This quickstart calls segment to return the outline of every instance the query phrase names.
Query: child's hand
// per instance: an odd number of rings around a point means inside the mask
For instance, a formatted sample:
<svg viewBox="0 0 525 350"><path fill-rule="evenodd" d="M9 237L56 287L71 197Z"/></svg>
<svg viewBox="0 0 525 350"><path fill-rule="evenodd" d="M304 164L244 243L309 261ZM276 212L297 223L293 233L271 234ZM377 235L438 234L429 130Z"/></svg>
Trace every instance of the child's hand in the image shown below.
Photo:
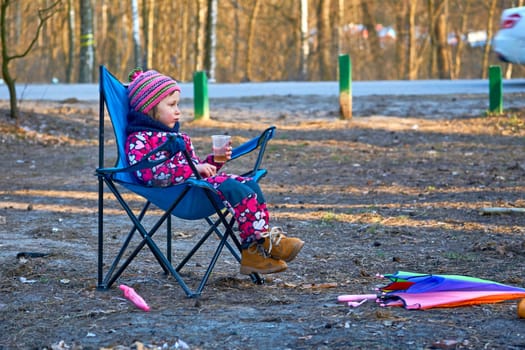
<svg viewBox="0 0 525 350"><path fill-rule="evenodd" d="M196 167L197 170L201 176L205 178L208 177L216 175L216 172L217 170L215 166L207 163L202 163L204 164L197 164ZM231 153L230 151L230 155L231 157Z"/></svg>
<svg viewBox="0 0 525 350"><path fill-rule="evenodd" d="M225 155L227 160L231 160L232 155L232 151L231 140L230 143L226 148L226 150Z"/></svg>

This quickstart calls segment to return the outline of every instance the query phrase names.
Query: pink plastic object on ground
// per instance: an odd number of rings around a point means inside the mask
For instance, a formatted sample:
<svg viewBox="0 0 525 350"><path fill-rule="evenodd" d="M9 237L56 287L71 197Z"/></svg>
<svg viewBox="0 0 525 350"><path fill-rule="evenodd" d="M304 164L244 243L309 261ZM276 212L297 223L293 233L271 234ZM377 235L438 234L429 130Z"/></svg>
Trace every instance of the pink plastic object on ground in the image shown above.
<svg viewBox="0 0 525 350"><path fill-rule="evenodd" d="M124 296L124 297L131 301L136 307L145 311L149 311L151 309L150 308L141 296L131 287L124 285L119 285L119 289L123 290Z"/></svg>
<svg viewBox="0 0 525 350"><path fill-rule="evenodd" d="M341 302L360 301L364 299L372 300L377 299L377 295L375 294L358 294L356 295L342 295L338 296L338 301Z"/></svg>
<svg viewBox="0 0 525 350"><path fill-rule="evenodd" d="M372 300L377 299L377 295L375 294L363 294L359 295L342 295L338 296L338 302L346 302L348 306L353 307L357 307L361 305L368 300Z"/></svg>

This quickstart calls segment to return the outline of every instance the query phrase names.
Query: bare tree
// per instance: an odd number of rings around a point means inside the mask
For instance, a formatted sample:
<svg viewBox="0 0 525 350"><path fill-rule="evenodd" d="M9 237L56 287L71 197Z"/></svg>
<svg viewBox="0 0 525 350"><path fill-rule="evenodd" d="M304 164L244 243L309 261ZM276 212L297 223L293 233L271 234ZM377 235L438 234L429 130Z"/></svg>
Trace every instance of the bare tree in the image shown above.
<svg viewBox="0 0 525 350"><path fill-rule="evenodd" d="M252 60L253 62L252 53L254 50L254 39L257 19L259 10L260 0L255 0L250 17L249 22L249 28L248 43L246 57L246 63L245 80L250 81L252 80Z"/></svg>
<svg viewBox="0 0 525 350"><path fill-rule="evenodd" d="M89 83L93 81L94 65L94 43L93 20L93 10L91 0L80 0L81 8L80 15L81 13L81 36L80 55L79 78L79 83Z"/></svg>
<svg viewBox="0 0 525 350"><path fill-rule="evenodd" d="M140 20L139 15L138 0L131 0L132 26L132 33L134 53L134 63L135 67L142 67L142 47L140 37Z"/></svg>
<svg viewBox="0 0 525 350"><path fill-rule="evenodd" d="M367 1L362 1L361 4L363 19L363 24L367 30L368 34L369 48L369 52L370 56L375 57L377 67L378 75L380 79L384 79L384 60L383 55L379 54L382 51L380 42L379 37L376 30L377 24L374 14L374 6L373 2Z"/></svg>
<svg viewBox="0 0 525 350"><path fill-rule="evenodd" d="M300 32L301 52L300 56L301 78L306 79L308 75L308 60L309 54L308 31L308 0L300 0Z"/></svg>
<svg viewBox="0 0 525 350"><path fill-rule="evenodd" d="M525 73L525 66L500 63L489 49L470 45L465 39L470 31L482 33L488 29L490 5L494 0L299 0L287 1L265 0L185 0L171 1L149 0L61 0L65 9L47 22L29 58L10 65L11 73L20 81L48 81L51 74L62 81L74 82L79 80L80 55L90 43L97 56L87 64L82 63L83 69L95 62L106 64L116 75L123 77L135 66L151 67L176 74L177 78L188 81L195 70L208 70L210 78L227 82L244 80L333 79L337 76L337 53L349 53L352 57L353 79L409 79L447 77L456 79L469 78L480 78L484 67L494 63L502 64L507 73L522 78ZM7 48L25 48L37 24L29 22L35 4L50 4L58 0L11 1L13 5L9 7L7 39L12 44ZM522 5L524 0L499 0L491 18L492 34L496 31L497 17L503 8ZM91 36L80 38L86 13L80 5L91 4L93 23ZM376 30L395 26L395 37L381 37ZM217 7L215 36L209 37L214 11L212 6L216 1ZM457 44L450 45L447 40L449 33L456 33ZM211 48L213 39L217 42L216 49ZM448 1L450 9L448 15L445 5ZM87 73L92 80L97 75Z"/></svg>
<svg viewBox="0 0 525 350"><path fill-rule="evenodd" d="M337 50L338 54L344 53L343 52L343 43L342 45L343 32L345 17L345 0L337 0L337 29L338 27L337 34Z"/></svg>
<svg viewBox="0 0 525 350"><path fill-rule="evenodd" d="M217 36L216 32L217 16L218 7L217 6L217 0L208 0L208 13L206 41L207 42L206 59L206 64L208 73L208 77L210 82L214 82L216 78L215 76L216 62L216 46Z"/></svg>
<svg viewBox="0 0 525 350"><path fill-rule="evenodd" d="M465 42L463 39L462 34L467 32L469 21L468 22L471 5L471 1L457 0L453 6L458 9L460 14L459 21L456 28L455 26L453 30L455 36L456 44L456 49L452 59L451 78L454 79L458 79L460 76L462 61L463 50L465 46Z"/></svg>
<svg viewBox="0 0 525 350"><path fill-rule="evenodd" d="M145 52L145 56L142 62L146 68L150 68L153 66L154 44L155 39L154 36L155 10L155 0L149 0L144 3L143 9L144 13L143 17L145 20L143 21L144 31L145 45L146 49Z"/></svg>
<svg viewBox="0 0 525 350"><path fill-rule="evenodd" d="M185 34L188 33L189 29L190 16L189 13L190 9L187 5L182 9L181 22L181 31L186 35L182 35L179 45L181 51L180 52L181 59L179 64L180 66L180 78L183 79L188 75L187 69L188 70L187 58L188 54L188 46L189 36Z"/></svg>
<svg viewBox="0 0 525 350"><path fill-rule="evenodd" d="M494 20L495 12L498 0L490 0L488 13L487 20L487 35L483 54L482 65L482 73L481 75L483 79L487 78L489 65L488 60L489 62L489 55L491 51L491 43L494 32Z"/></svg>
<svg viewBox="0 0 525 350"><path fill-rule="evenodd" d="M196 41L195 53L195 71L202 71L205 66L205 39L206 17L206 11L205 0L196 0L197 8Z"/></svg>
<svg viewBox="0 0 525 350"><path fill-rule="evenodd" d="M417 9L417 0L409 0L408 3L408 41L408 49L407 76L409 80L413 80L417 79L418 73L418 68L417 59L416 52L417 54L416 39L416 28L415 17Z"/></svg>
<svg viewBox="0 0 525 350"><path fill-rule="evenodd" d="M428 22L427 20L428 26L428 30L430 41L430 47L431 53L429 59L430 61L428 65L429 75L431 77L435 77L437 70L437 47L435 33L436 35L435 27L436 17L435 13L439 11L436 10L436 4L435 0L428 0L427 2Z"/></svg>
<svg viewBox="0 0 525 350"><path fill-rule="evenodd" d="M10 99L10 117L18 121L18 107L16 91L16 79L12 76L8 65L14 60L26 57L34 47L39 37L41 31L45 24L58 10L61 0L58 0L46 8L38 10L38 24L33 37L26 49L20 53L10 54L9 49L19 45L9 45L7 41L8 40L7 29L8 31L7 15L8 9L12 2L11 0L1 0L0 5L0 37L2 53L1 52L2 62L2 76L8 88Z"/></svg>
<svg viewBox="0 0 525 350"><path fill-rule="evenodd" d="M231 55L232 56L231 61L231 69L234 73L238 69L239 53L239 49L240 45L237 37L240 36L239 29L240 28L239 11L240 6L238 0L232 0L232 4L234 11L233 31L235 38L233 41L233 47Z"/></svg>
<svg viewBox="0 0 525 350"><path fill-rule="evenodd" d="M319 64L321 80L330 80L334 78L331 67L335 67L331 63L331 59L333 56L331 51L332 37L331 33L332 27L330 17L331 0L321 0L319 4L319 21L318 25L319 29L319 40L320 60Z"/></svg>
<svg viewBox="0 0 525 350"><path fill-rule="evenodd" d="M436 15L435 32L435 45L437 46L436 55L438 71L438 75L440 79L450 79L450 47L448 44L448 30L447 26L448 16L448 0L443 0L443 1Z"/></svg>
<svg viewBox="0 0 525 350"><path fill-rule="evenodd" d="M69 45L68 56L68 60L66 68L66 82L70 83L72 80L74 62L75 42L75 10L71 0L67 0L68 20L68 41Z"/></svg>

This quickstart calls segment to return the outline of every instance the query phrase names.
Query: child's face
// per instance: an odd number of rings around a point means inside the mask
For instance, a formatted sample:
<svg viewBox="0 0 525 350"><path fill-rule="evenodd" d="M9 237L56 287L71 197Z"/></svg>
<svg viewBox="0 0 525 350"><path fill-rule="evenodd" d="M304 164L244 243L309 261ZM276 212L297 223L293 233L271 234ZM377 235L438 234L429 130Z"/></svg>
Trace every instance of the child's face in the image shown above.
<svg viewBox="0 0 525 350"><path fill-rule="evenodd" d="M168 127L173 128L181 116L181 112L179 108L180 92L176 91L170 95L166 97L155 107L154 112L154 118Z"/></svg>

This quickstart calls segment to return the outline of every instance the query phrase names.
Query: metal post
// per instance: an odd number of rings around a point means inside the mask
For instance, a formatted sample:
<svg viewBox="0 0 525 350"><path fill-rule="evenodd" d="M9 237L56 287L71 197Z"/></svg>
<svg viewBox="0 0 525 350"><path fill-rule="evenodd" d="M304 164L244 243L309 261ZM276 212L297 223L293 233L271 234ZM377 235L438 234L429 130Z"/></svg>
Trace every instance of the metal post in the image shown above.
<svg viewBox="0 0 525 350"><path fill-rule="evenodd" d="M352 88L351 65L351 60L348 54L339 55L339 94L340 114L342 119L352 119Z"/></svg>
<svg viewBox="0 0 525 350"><path fill-rule="evenodd" d="M489 67L489 112L501 114L503 111L503 104L502 81L502 76L501 67L498 65L493 65Z"/></svg>
<svg viewBox="0 0 525 350"><path fill-rule="evenodd" d="M196 120L200 119L205 120L209 120L209 109L208 94L207 77L205 71L198 71L194 73L194 119Z"/></svg>

